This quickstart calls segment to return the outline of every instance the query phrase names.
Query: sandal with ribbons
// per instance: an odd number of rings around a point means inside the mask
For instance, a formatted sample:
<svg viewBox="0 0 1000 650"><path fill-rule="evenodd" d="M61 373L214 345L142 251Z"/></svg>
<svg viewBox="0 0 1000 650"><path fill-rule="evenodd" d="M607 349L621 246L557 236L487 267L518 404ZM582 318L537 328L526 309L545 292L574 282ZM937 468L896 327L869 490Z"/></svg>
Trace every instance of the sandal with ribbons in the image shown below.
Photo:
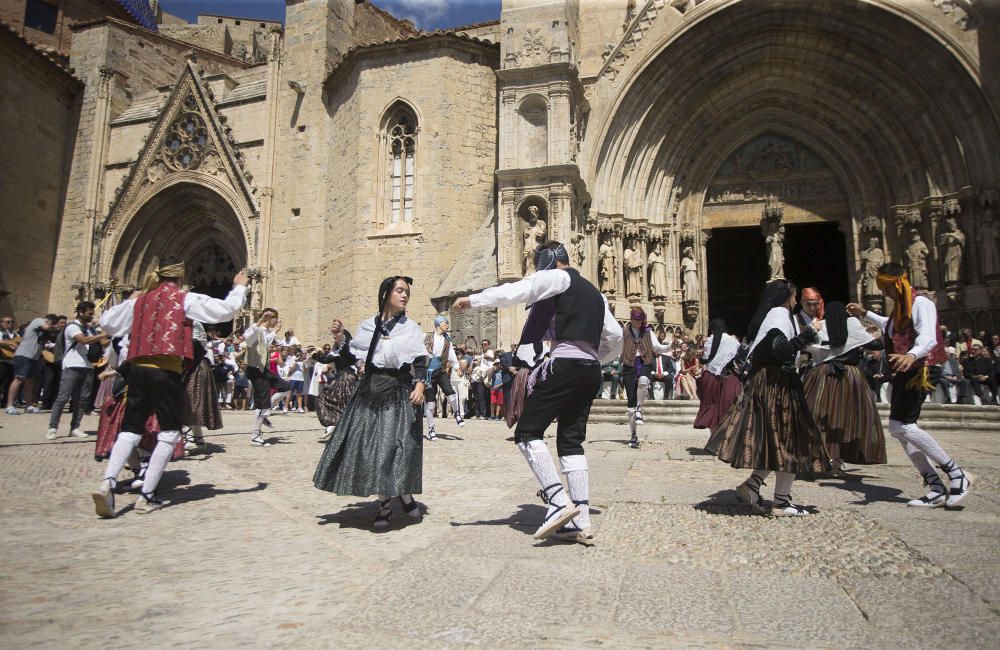
<svg viewBox="0 0 1000 650"><path fill-rule="evenodd" d="M578 515L580 511L578 507L567 501L564 505L557 505L552 502L555 497L565 490L561 482L544 487L535 494L541 498L544 504L548 505L548 510L542 524L534 534L534 539L541 540L548 538L561 527Z"/></svg>

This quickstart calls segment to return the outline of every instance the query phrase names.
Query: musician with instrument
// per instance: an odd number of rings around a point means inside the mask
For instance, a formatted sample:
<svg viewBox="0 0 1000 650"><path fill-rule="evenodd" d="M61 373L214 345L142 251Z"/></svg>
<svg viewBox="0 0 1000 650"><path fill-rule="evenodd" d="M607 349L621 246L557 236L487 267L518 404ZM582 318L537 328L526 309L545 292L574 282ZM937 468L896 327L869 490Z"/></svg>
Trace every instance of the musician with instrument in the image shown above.
<svg viewBox="0 0 1000 650"><path fill-rule="evenodd" d="M34 381L39 369L41 346L39 339L41 334L48 331L57 319L56 314L49 314L43 317L33 319L24 330L21 341L15 350L13 360L14 378L8 391L8 406L5 412L9 415L20 415L15 405L15 401L23 386L23 395L26 406L25 413L31 414L40 412L37 403L37 397L34 390Z"/></svg>
<svg viewBox="0 0 1000 650"><path fill-rule="evenodd" d="M66 404L70 402L72 414L70 436L77 437L87 437L86 433L80 428L86 409L90 402L94 371L93 364L103 358L103 347L111 341L109 337L98 332L91 325L95 310L95 303L88 301L78 303L76 310L76 319L67 325L60 335L63 339L61 365L62 369L58 392L51 411L49 426L46 438L53 441L57 436L58 425Z"/></svg>
<svg viewBox="0 0 1000 650"><path fill-rule="evenodd" d="M6 315L0 317L0 406L6 398L8 385L13 378L13 365L12 360L16 349L21 340L21 336L16 327L12 316Z"/></svg>

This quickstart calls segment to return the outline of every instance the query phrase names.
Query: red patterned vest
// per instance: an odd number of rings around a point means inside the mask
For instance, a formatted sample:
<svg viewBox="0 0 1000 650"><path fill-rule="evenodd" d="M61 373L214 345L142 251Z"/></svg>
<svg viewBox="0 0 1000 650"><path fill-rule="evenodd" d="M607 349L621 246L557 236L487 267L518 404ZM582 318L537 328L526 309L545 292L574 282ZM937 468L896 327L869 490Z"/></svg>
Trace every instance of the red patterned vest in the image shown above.
<svg viewBox="0 0 1000 650"><path fill-rule="evenodd" d="M187 292L181 290L173 282L162 282L157 288L138 297L135 303L130 338L129 359L160 355L178 357L188 360L193 359L193 330L192 321L185 316L184 301Z"/></svg>
<svg viewBox="0 0 1000 650"><path fill-rule="evenodd" d="M900 327L894 327L891 337L888 332L892 319L886 325L884 341L887 354L906 354L913 346L917 338L917 334L912 318ZM926 363L932 365L940 364L947 360L947 356L944 351L944 345L937 317L935 321L936 344L925 358L918 359L913 368L920 368ZM913 290L911 304L915 303L917 295Z"/></svg>

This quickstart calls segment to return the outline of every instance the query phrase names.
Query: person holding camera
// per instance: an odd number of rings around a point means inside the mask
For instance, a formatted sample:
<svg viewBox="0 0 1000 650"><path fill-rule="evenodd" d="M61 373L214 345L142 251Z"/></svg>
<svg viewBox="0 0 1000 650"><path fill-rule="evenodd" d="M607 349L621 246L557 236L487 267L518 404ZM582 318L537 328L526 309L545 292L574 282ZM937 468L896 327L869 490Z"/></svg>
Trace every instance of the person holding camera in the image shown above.
<svg viewBox="0 0 1000 650"><path fill-rule="evenodd" d="M51 410L49 426L46 438L52 440L57 438L59 421L67 402L71 403L72 418L71 416L70 436L83 438L88 435L80 428L86 407L90 400L93 372L93 363L103 358L103 347L110 339L90 326L95 310L95 303L88 301L78 303L76 310L76 319L67 325L61 334L64 340L64 353L62 359L62 369L58 393Z"/></svg>

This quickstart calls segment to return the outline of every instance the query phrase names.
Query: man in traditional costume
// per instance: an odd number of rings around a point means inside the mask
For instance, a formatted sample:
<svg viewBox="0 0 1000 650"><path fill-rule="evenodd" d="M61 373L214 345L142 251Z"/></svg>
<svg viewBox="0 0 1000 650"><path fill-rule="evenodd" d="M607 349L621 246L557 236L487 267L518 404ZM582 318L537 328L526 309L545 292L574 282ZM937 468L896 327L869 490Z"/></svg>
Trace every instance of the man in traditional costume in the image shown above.
<svg viewBox="0 0 1000 650"><path fill-rule="evenodd" d="M436 406L437 389L442 390L453 412L458 427L464 426L459 400L450 380L451 368L459 364L449 333L450 324L446 315L440 314L434 318L435 330L425 336L424 342L429 358L427 370L424 413L428 428L425 437L432 441L437 439L434 423L434 413Z"/></svg>
<svg viewBox="0 0 1000 650"><path fill-rule="evenodd" d="M620 360L622 378L627 398L627 412L631 435L629 446L638 449L637 426L643 424L642 407L649 393L651 382L651 373L655 368L656 356L671 353L671 347L660 343L654 335L651 327L647 323L647 315L641 307L636 306L631 309L629 322L624 328L622 350Z"/></svg>
<svg viewBox="0 0 1000 650"><path fill-rule="evenodd" d="M128 396L121 432L114 444L104 478L92 495L98 516L108 518L115 517L114 492L118 475L140 441L149 415L155 412L160 426L157 444L150 458L140 495L134 507L138 513L149 513L169 503L157 497L156 488L180 438L184 402L183 365L194 361L192 320L214 323L231 321L243 306L248 278L242 271L235 276L233 288L224 300L181 290L180 286L184 273L184 263L170 256L162 260L156 269L148 274L141 294L106 311L99 320L103 331L110 336L130 335L128 366Z"/></svg>
<svg viewBox="0 0 1000 650"><path fill-rule="evenodd" d="M554 534L561 539L590 544L593 537L590 527L588 466L583 448L591 405L601 384L601 363L617 356L622 336L622 329L609 311L605 297L575 269L571 267L567 249L560 242L548 242L537 249L535 257L537 272L517 282L502 285L455 301L452 309L503 307L524 304L532 305L519 342L519 346L532 346L539 341L551 341L550 357L535 367L530 378L525 403L516 425L514 439L542 488L538 494L548 507L544 520L534 535L535 539L544 539ZM558 418L557 447L561 467L569 487L568 499L552 458L543 440L544 430Z"/></svg>
<svg viewBox="0 0 1000 650"><path fill-rule="evenodd" d="M933 386L929 378L929 366L942 363L946 358L938 324L936 307L930 299L917 293L910 284L907 272L900 264L888 263L880 268L875 280L885 296L893 301L892 317L885 317L868 310L856 302L846 306L853 316L869 320L883 328L885 348L893 374L889 425L889 433L899 441L929 489L925 496L907 502L910 507L957 507L967 498L973 478L964 472L940 446L934 438L917 424L923 402ZM950 486L946 489L932 462L947 474Z"/></svg>
<svg viewBox="0 0 1000 650"><path fill-rule="evenodd" d="M276 337L281 324L277 309L265 308L256 324L251 325L244 332L244 338L247 348L246 361L247 375L252 387L257 418L252 431L251 444L258 446L271 446L261 435L261 425L272 426L268 418L272 409L289 396L291 389L290 383L269 368L269 347Z"/></svg>

